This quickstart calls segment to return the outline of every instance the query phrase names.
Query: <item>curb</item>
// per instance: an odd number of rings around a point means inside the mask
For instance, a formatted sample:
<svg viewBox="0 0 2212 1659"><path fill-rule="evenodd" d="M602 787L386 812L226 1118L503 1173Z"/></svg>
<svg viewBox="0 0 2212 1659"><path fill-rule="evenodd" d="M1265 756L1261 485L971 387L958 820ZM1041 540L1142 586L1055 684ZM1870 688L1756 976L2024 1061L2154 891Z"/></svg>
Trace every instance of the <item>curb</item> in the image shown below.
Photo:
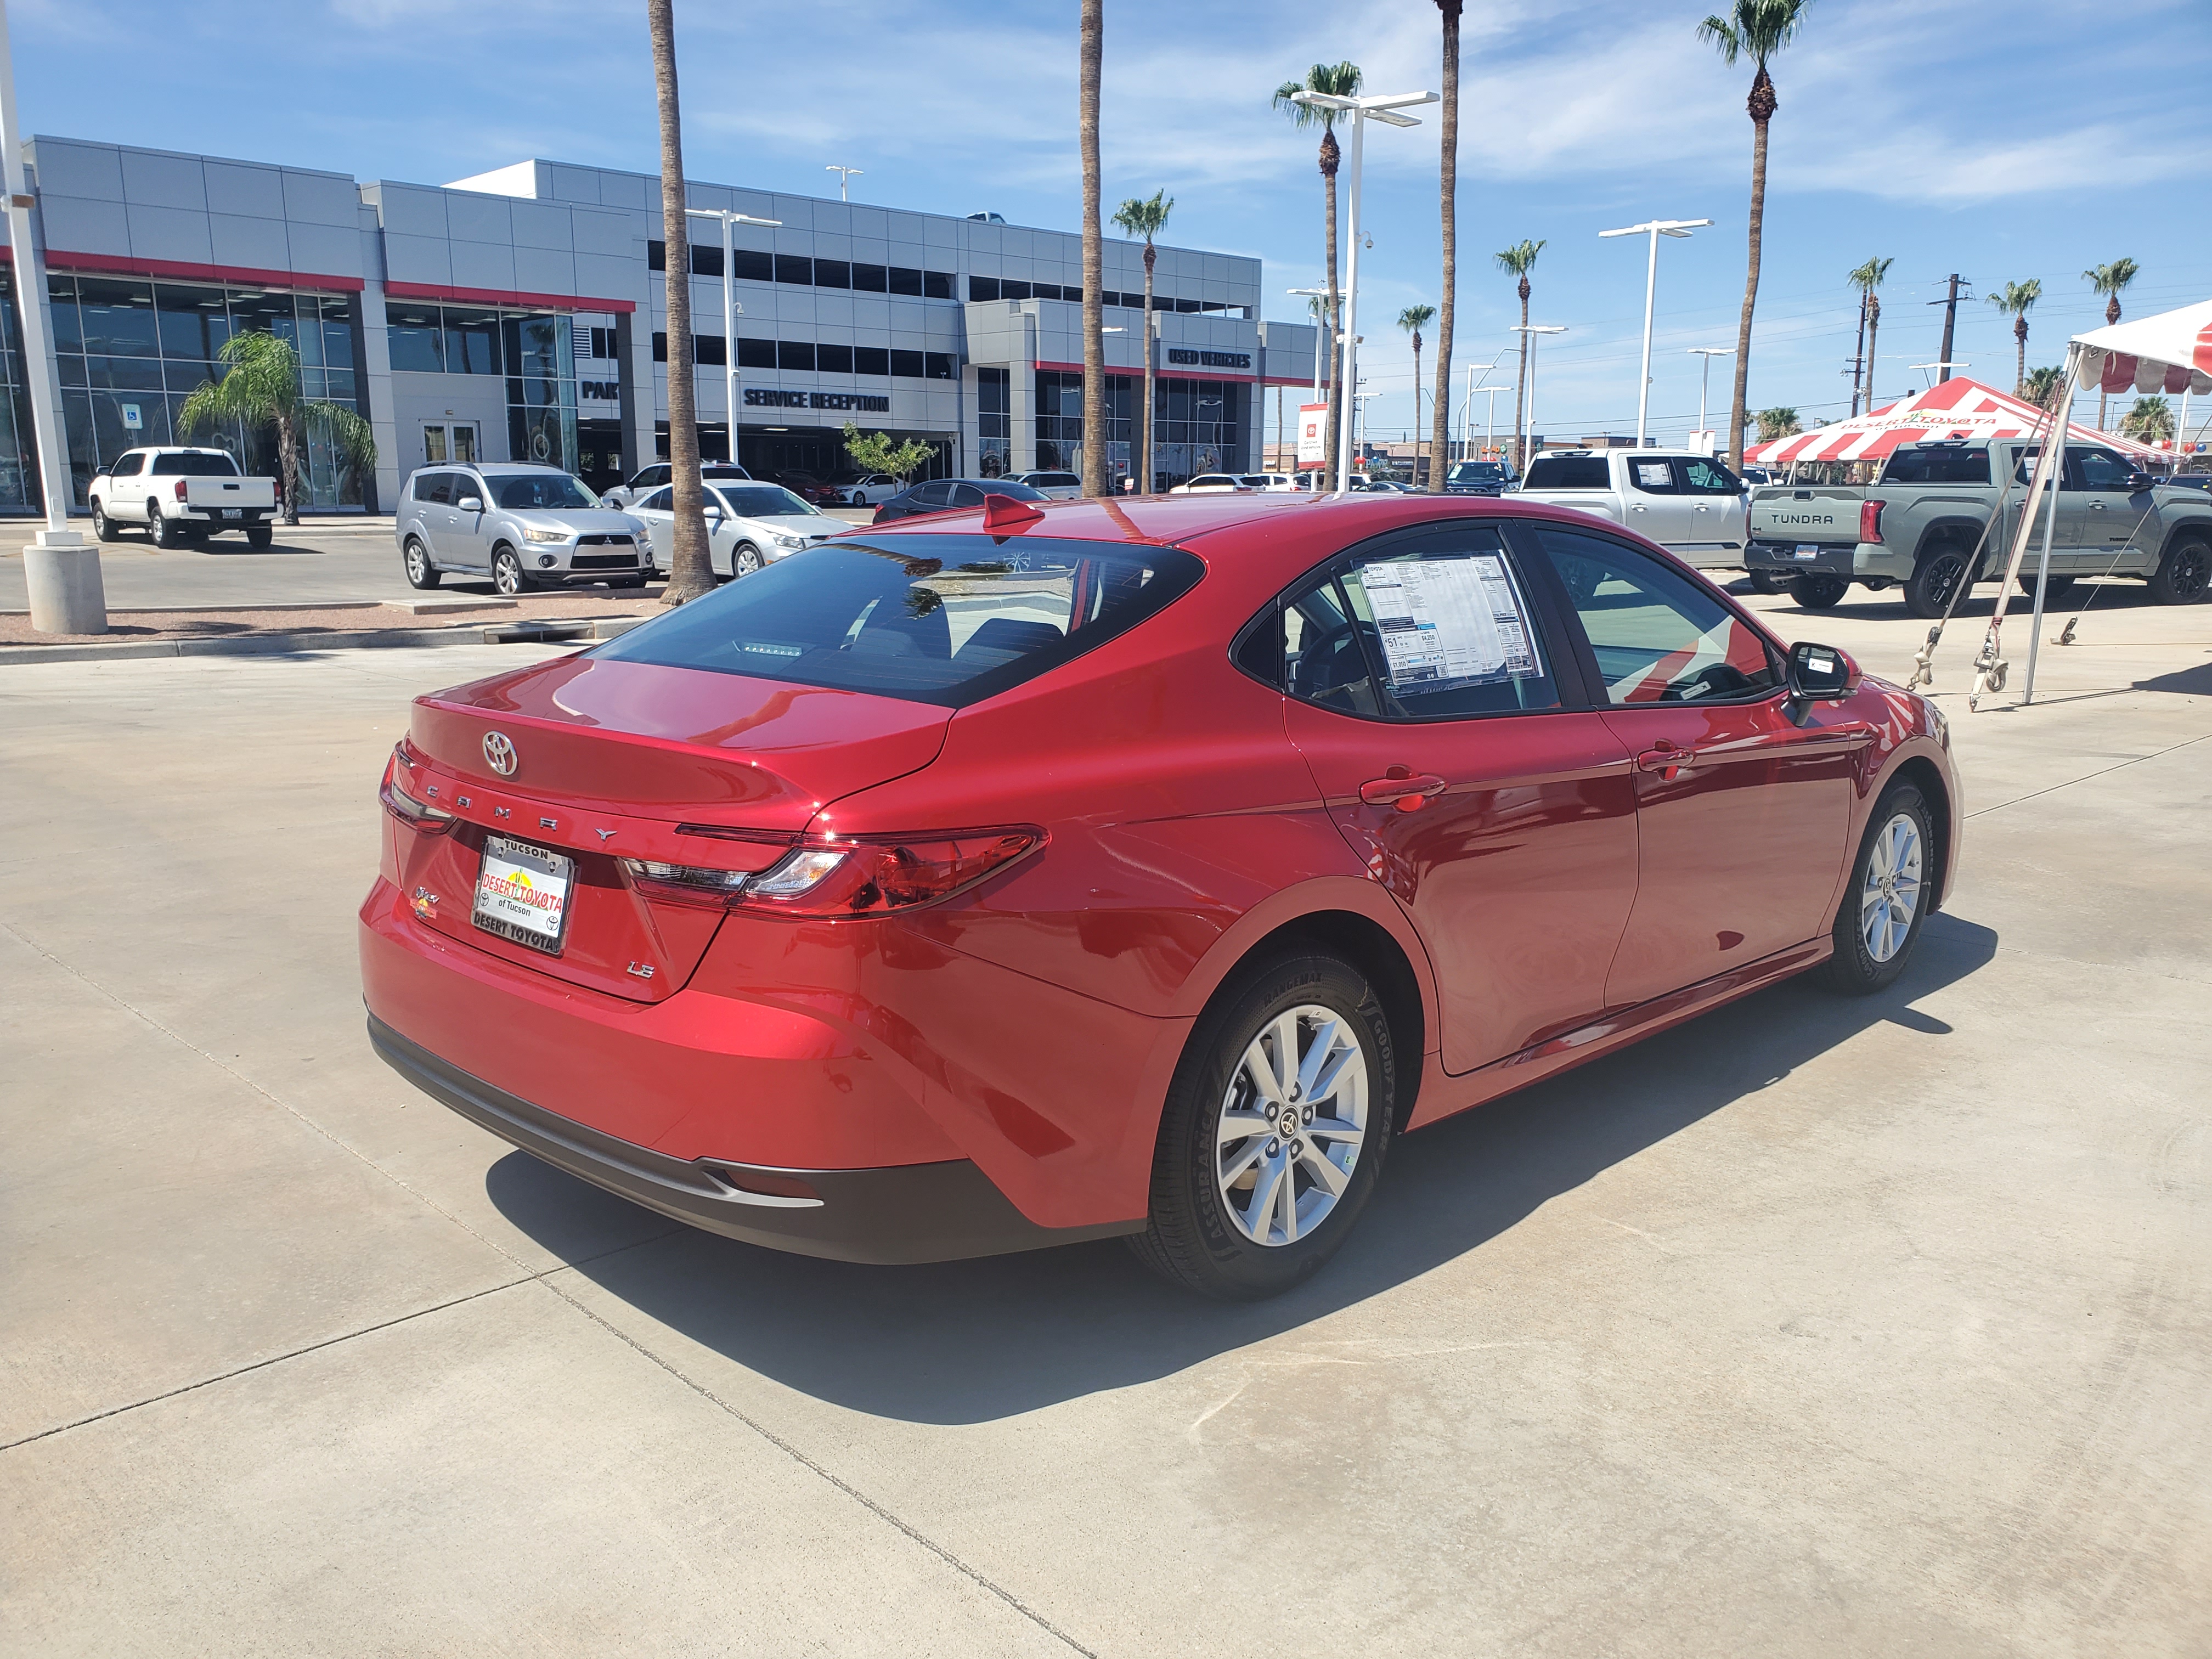
<svg viewBox="0 0 2212 1659"><path fill-rule="evenodd" d="M313 653L339 649L414 648L501 643L585 644L613 638L641 624L641 619L611 619L572 625L581 631L564 635L548 630L532 636L494 638L495 629L477 623L431 629L390 629L319 634L266 635L222 639L184 639L43 647L0 647L0 666L40 663L194 657Z"/></svg>

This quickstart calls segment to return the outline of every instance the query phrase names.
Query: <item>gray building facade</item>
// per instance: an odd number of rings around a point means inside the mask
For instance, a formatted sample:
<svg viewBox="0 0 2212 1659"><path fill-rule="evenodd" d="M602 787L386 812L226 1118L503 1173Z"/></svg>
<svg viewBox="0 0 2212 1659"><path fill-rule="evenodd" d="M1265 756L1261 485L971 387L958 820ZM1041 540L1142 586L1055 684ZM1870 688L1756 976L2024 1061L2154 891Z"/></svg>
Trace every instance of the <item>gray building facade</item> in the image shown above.
<svg viewBox="0 0 2212 1659"><path fill-rule="evenodd" d="M135 444L191 441L230 447L252 471L274 471L273 434L248 429L181 433L177 411L231 333L259 328L283 335L300 350L307 395L349 404L371 421L379 454L372 470L311 443L303 509L386 510L413 467L459 458L545 460L604 488L667 451L665 264L657 177L535 160L434 186L41 136L26 143L48 278L46 294L76 498L112 457ZM739 309L734 341L724 338L722 233L713 217L692 218L691 283L701 449L762 473L844 471L843 424L924 440L936 451L932 472L985 474L1079 465L1082 458L1079 234L693 181L686 204L779 223L736 225L728 281ZM1127 472L1147 343L1158 358L1156 488L1206 471L1256 469L1282 398L1314 378L1315 328L1259 321L1262 272L1256 258L1160 246L1151 330L1142 307L1142 245L1109 240L1104 268L1111 468ZM12 261L0 330L0 512L38 508ZM738 403L733 432L724 366L735 357Z"/></svg>

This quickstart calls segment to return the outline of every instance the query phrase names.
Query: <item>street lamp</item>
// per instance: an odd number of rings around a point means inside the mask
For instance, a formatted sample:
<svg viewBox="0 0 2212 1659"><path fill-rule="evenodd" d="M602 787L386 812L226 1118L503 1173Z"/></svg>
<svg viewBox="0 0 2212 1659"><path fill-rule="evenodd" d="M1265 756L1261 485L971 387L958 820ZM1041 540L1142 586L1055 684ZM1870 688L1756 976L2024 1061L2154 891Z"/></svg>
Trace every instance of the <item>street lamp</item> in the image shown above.
<svg viewBox="0 0 2212 1659"><path fill-rule="evenodd" d="M1734 348L1688 348L1686 355L1699 355L1704 360L1701 374L1700 411L1698 420L1698 430L1701 434L1706 431L1707 407L1711 362L1716 356L1734 356Z"/></svg>
<svg viewBox="0 0 2212 1659"><path fill-rule="evenodd" d="M726 459L733 463L738 462L738 346L733 320L742 309L734 301L732 226L739 222L778 228L782 222L757 217L727 210L685 209L687 216L719 219L721 231L726 407L728 455Z"/></svg>
<svg viewBox="0 0 2212 1659"><path fill-rule="evenodd" d="M1516 437L1524 467L1528 456L1528 448L1535 422L1535 404L1536 337L1562 334L1567 331L1566 325L1514 325L1509 331L1522 333L1528 337L1528 374L1524 404L1526 422Z"/></svg>
<svg viewBox="0 0 2212 1659"><path fill-rule="evenodd" d="M1370 118L1401 128L1419 126L1419 121L1401 112L1404 109L1437 101L1439 94L1427 91L1367 97L1347 97L1303 90L1292 95L1296 103L1351 116L1350 176L1347 218L1349 248L1345 298L1343 384L1356 389L1358 278L1363 237L1359 221L1364 125ZM1352 447L1351 422L1340 425L1337 493L1344 493L1347 487Z"/></svg>
<svg viewBox="0 0 2212 1659"><path fill-rule="evenodd" d="M1650 221L1641 224L1599 233L1601 240L1648 233L1650 240L1638 410L1637 443L1640 447L1645 444L1656 286L1656 246L1661 235L1676 239L1687 239L1692 228L1710 226L1714 222L1708 218L1693 221Z"/></svg>
<svg viewBox="0 0 2212 1659"><path fill-rule="evenodd" d="M836 172L840 174L841 204L848 200L848 189L850 177L862 173L865 170L855 167L846 167L836 164L827 164L824 170Z"/></svg>
<svg viewBox="0 0 2212 1659"><path fill-rule="evenodd" d="M1314 401L1320 401L1325 353L1333 356L1334 337L1326 306L1317 307L1319 331L1314 361ZM1287 295L1320 301L1328 298L1328 289L1322 288L1295 288L1285 291Z"/></svg>

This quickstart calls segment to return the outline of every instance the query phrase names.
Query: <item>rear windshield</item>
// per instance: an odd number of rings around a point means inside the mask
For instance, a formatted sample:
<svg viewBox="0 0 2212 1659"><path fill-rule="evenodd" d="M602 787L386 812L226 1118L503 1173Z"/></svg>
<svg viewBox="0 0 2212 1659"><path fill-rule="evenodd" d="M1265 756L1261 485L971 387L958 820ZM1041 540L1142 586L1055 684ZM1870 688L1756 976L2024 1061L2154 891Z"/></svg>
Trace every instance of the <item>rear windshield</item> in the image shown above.
<svg viewBox="0 0 2212 1659"><path fill-rule="evenodd" d="M566 474L540 474L489 480L490 486L496 490L499 507L507 510L586 509L599 506L598 499L578 480Z"/></svg>
<svg viewBox="0 0 2212 1659"><path fill-rule="evenodd" d="M1496 482L1504 480L1507 475L1503 464L1495 462L1462 462L1454 466L1449 476L1452 482Z"/></svg>
<svg viewBox="0 0 2212 1659"><path fill-rule="evenodd" d="M1038 472L1027 475L1024 481L1033 488L1062 488L1080 487L1080 478L1072 472Z"/></svg>
<svg viewBox="0 0 2212 1659"><path fill-rule="evenodd" d="M232 477L240 476L236 463L227 453L216 452L202 453L173 453L156 455L150 470L154 476L197 477Z"/></svg>
<svg viewBox="0 0 2212 1659"><path fill-rule="evenodd" d="M1019 684L1126 631L1193 586L1204 569L1196 557L1176 550L1047 538L998 540L981 535L900 536L877 544L830 542L791 556L670 612L596 650L603 657L742 675L960 708Z"/></svg>
<svg viewBox="0 0 2212 1659"><path fill-rule="evenodd" d="M1603 457L1540 457L1530 462L1522 488L1528 491L1557 490L1604 490L1612 487L1607 462Z"/></svg>
<svg viewBox="0 0 2212 1659"><path fill-rule="evenodd" d="M1990 483L1989 453L1985 448L1930 447L1901 447L1893 453L1884 468L1881 482L1887 483Z"/></svg>

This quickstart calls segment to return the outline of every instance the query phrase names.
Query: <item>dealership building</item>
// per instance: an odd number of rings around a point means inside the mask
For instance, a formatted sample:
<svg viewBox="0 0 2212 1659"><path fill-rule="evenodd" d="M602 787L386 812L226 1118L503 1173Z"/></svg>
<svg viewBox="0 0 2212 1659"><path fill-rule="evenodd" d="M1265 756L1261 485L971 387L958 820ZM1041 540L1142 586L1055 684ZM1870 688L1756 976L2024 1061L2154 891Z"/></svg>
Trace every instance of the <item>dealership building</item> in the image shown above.
<svg viewBox="0 0 2212 1659"><path fill-rule="evenodd" d="M667 451L665 263L658 177L533 160L435 186L42 136L25 144L47 283L44 293L76 495L123 449L146 443L222 443L256 472L274 471L274 433L242 428L178 434L178 410L233 332L265 328L296 345L308 396L349 404L371 421L379 452L373 471L310 443L303 509L388 511L408 471L436 461L529 459L562 465L603 488ZM736 458L754 472L844 471L843 423L928 442L933 474L983 475L1079 465L1083 451L1079 234L695 181L688 205L776 223L735 223L728 282L739 313L725 339L722 229L713 216L690 219L697 419L702 455L726 459L733 447L725 365L737 365ZM1109 240L1103 273L1112 469L1127 472L1148 336L1157 359L1156 487L1204 471L1256 470L1286 389L1313 383L1316 328L1259 320L1263 274L1257 258L1159 246L1152 331L1144 327L1142 244ZM13 259L0 275L9 304L0 307L0 513L40 511Z"/></svg>

